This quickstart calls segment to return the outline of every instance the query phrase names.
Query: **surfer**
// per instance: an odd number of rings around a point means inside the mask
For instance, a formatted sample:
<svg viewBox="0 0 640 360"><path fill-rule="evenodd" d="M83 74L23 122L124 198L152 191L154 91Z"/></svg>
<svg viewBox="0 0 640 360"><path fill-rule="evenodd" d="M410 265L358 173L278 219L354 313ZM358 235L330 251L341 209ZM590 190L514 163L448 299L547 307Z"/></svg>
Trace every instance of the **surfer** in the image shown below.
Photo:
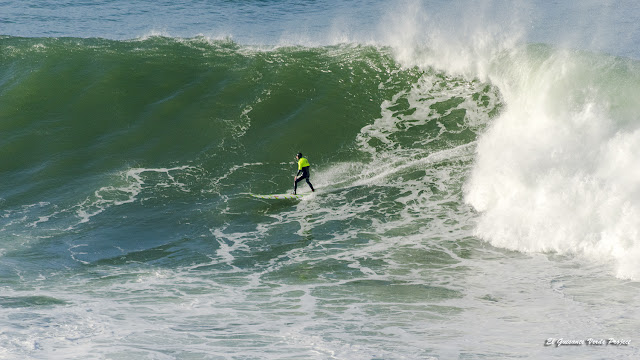
<svg viewBox="0 0 640 360"><path fill-rule="evenodd" d="M315 190L309 180L310 175L309 171L310 165L307 159L303 157L302 153L298 153L295 158L296 158L298 165L298 171L296 175L294 175L294 189L293 194L296 195L297 187L297 183L304 179L314 193Z"/></svg>

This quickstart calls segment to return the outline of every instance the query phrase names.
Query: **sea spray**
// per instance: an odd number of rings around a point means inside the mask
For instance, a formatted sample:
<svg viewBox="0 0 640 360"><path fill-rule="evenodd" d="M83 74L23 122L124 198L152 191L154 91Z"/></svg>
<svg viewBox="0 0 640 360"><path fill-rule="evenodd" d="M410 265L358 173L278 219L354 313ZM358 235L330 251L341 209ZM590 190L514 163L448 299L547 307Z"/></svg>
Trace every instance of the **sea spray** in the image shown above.
<svg viewBox="0 0 640 360"><path fill-rule="evenodd" d="M629 100L629 83L638 84L638 65L632 61L567 50L548 49L533 46L520 48L515 56L508 56L509 64L501 62L500 73L489 75L493 83L497 85L506 102L505 110L479 139L475 164L466 189L466 200L480 212L476 235L498 246L521 251L571 253L581 254L600 261L614 261L615 275L636 279L640 276L638 269L629 265L637 260L640 247L640 224L636 220L640 214L640 173L636 164L640 154L640 133L628 107L639 108ZM610 81L611 77L631 79L624 87Z"/></svg>

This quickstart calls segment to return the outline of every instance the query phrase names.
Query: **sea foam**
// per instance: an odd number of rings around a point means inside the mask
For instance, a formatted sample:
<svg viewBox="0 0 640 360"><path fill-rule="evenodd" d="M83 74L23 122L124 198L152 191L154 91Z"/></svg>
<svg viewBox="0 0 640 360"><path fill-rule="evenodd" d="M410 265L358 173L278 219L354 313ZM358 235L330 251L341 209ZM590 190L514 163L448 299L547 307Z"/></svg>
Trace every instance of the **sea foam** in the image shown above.
<svg viewBox="0 0 640 360"><path fill-rule="evenodd" d="M640 172L638 161L640 154L640 105L633 98L640 89L640 65L637 61L594 52L575 50L557 45L527 44L525 26L515 20L502 26L486 25L480 8L478 19L458 28L449 27L415 3L408 3L409 10L395 21L396 26L408 31L391 31L388 38L399 61L408 67L434 68L448 73L481 80L498 87L505 106L478 138L475 162L465 185L465 199L478 213L475 235L499 247L525 252L551 252L577 255L609 264L617 277L640 279L640 271L634 264L640 256Z"/></svg>

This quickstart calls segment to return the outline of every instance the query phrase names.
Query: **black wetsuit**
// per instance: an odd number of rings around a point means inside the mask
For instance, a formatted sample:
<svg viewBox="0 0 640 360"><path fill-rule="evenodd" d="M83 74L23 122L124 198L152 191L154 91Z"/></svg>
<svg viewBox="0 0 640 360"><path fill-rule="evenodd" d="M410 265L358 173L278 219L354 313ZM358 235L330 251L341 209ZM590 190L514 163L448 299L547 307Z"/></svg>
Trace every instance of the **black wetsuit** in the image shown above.
<svg viewBox="0 0 640 360"><path fill-rule="evenodd" d="M300 169L297 174L297 178L294 183L294 195L297 191L297 184L304 179L311 189L313 191L315 190L309 180L310 176L310 172L309 170L310 166L305 166Z"/></svg>

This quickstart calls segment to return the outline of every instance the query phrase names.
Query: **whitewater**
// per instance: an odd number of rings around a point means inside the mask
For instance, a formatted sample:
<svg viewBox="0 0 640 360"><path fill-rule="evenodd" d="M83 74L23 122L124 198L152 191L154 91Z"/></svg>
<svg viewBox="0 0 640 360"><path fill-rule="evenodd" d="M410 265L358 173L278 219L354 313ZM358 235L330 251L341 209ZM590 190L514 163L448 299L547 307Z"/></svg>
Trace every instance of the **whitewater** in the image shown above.
<svg viewBox="0 0 640 360"><path fill-rule="evenodd" d="M566 4L522 1L507 5L496 2L382 1L166 2L126 3L118 0L77 3L4 1L0 6L0 155L0 352L0 359L323 359L638 358L640 254L640 31L636 23L638 11L632 2ZM291 192L295 153L302 151L312 164L311 181L318 190L299 201L253 199L249 194Z"/></svg>

